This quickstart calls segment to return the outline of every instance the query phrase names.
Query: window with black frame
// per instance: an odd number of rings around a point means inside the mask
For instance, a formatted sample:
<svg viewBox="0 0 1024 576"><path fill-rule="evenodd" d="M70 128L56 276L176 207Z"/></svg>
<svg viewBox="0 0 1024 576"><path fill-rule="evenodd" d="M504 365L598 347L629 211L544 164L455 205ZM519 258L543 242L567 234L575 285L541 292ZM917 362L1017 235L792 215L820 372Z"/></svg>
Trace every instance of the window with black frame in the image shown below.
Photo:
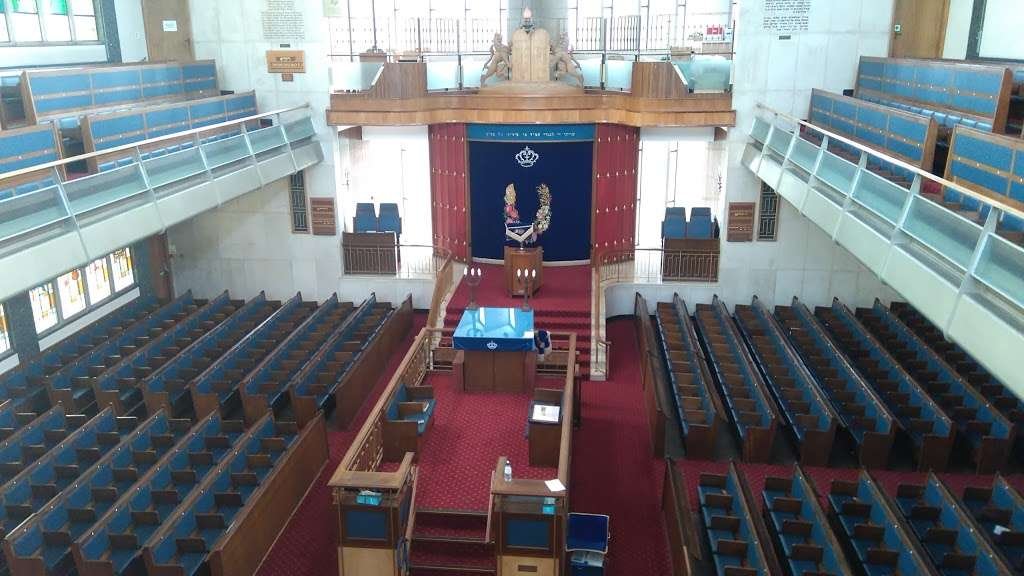
<svg viewBox="0 0 1024 576"><path fill-rule="evenodd" d="M28 45L51 44L63 45L72 44L93 44L101 42L96 0L0 0L0 44Z"/></svg>
<svg viewBox="0 0 1024 576"><path fill-rule="evenodd" d="M762 183L761 186L758 229L758 241L774 241L777 239L778 227L778 220L779 198L775 191L771 187L766 184Z"/></svg>

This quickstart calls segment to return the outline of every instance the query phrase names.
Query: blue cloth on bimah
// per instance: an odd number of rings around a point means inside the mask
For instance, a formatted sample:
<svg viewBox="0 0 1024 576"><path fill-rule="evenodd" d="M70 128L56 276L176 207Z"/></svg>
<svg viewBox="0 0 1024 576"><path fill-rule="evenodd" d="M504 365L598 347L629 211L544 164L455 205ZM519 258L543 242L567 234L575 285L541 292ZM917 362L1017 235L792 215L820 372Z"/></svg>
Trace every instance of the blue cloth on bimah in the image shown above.
<svg viewBox="0 0 1024 576"><path fill-rule="evenodd" d="M518 308L481 307L474 310L465 310L454 332L453 345L455 349L475 351L529 351L534 349L534 316L532 310L525 311Z"/></svg>

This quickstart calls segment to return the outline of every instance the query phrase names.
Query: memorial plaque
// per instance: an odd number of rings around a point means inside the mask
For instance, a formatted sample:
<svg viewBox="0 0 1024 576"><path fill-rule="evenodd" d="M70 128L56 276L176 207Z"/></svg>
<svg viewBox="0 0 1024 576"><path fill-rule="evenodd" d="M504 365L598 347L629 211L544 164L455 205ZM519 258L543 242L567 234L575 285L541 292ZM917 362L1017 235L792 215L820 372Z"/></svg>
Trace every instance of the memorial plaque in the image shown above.
<svg viewBox="0 0 1024 576"><path fill-rule="evenodd" d="M304 50L268 50L266 53L267 69L268 73L279 73L284 74L305 73Z"/></svg>
<svg viewBox="0 0 1024 576"><path fill-rule="evenodd" d="M753 230L754 226L756 205L752 202L733 202L728 205L727 242L749 242L753 240Z"/></svg>
<svg viewBox="0 0 1024 576"><path fill-rule="evenodd" d="M310 218L312 235L321 235L332 236L336 235L336 206L334 198L310 198Z"/></svg>
<svg viewBox="0 0 1024 576"><path fill-rule="evenodd" d="M261 13L262 31L263 40L272 42L283 41L302 41L306 38L304 17L302 12L296 8L294 0L264 0L264 9Z"/></svg>

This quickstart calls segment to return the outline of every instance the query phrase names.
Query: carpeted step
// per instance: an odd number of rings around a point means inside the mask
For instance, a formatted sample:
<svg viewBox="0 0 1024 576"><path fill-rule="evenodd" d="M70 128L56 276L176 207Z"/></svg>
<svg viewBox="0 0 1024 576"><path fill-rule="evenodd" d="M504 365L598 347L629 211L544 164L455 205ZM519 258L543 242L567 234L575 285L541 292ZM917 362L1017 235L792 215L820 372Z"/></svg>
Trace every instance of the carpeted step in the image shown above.
<svg viewBox="0 0 1024 576"><path fill-rule="evenodd" d="M417 570L442 570L451 574L453 570L479 574L496 573L496 559L494 546L490 544L460 541L428 540L420 540L414 539L411 546L410 555L410 564L413 574L423 574Z"/></svg>
<svg viewBox="0 0 1024 576"><path fill-rule="evenodd" d="M487 514L483 512L427 510L417 510L413 537L414 541L444 540L449 541L462 541L482 543L485 539L487 527Z"/></svg>

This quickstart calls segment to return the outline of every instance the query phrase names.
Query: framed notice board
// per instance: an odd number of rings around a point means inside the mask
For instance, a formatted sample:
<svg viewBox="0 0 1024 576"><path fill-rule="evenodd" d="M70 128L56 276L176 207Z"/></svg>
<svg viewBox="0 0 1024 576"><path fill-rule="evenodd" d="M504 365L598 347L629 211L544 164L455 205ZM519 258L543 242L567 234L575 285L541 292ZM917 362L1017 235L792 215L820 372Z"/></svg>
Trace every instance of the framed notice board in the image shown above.
<svg viewBox="0 0 1024 576"><path fill-rule="evenodd" d="M311 230L313 235L323 235L332 236L336 235L336 204L334 198L310 198L310 216Z"/></svg>
<svg viewBox="0 0 1024 576"><path fill-rule="evenodd" d="M727 241L732 242L751 242L753 239L753 229L754 225L756 204L752 202L734 202L728 204Z"/></svg>

